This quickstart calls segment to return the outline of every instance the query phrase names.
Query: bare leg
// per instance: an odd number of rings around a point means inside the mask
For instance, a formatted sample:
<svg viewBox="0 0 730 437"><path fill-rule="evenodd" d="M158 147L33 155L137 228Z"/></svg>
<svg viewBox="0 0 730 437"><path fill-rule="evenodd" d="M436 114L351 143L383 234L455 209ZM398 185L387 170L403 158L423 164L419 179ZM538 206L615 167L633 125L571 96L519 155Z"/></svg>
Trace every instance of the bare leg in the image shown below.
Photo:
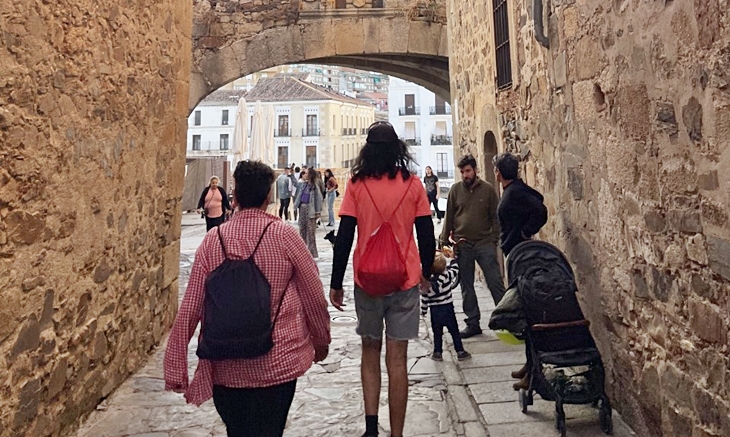
<svg viewBox="0 0 730 437"><path fill-rule="evenodd" d="M379 407L379 398L381 386L381 371L380 360L382 341L373 339L368 337L362 337L361 377L366 415L377 415Z"/></svg>
<svg viewBox="0 0 730 437"><path fill-rule="evenodd" d="M403 436L403 431L407 406L408 394L407 355L408 340L395 340L388 338L386 341L386 365L388 373L389 383L388 383L390 422L392 436Z"/></svg>

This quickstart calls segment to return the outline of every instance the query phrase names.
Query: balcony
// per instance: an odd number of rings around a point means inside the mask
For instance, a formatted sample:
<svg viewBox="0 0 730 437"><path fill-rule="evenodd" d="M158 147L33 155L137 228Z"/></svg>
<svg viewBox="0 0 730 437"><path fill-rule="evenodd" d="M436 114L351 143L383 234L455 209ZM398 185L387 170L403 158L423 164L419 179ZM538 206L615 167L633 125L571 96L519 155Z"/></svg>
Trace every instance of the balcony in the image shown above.
<svg viewBox="0 0 730 437"><path fill-rule="evenodd" d="M342 131L342 136L352 136L356 135L357 129L355 128L343 128Z"/></svg>
<svg viewBox="0 0 730 437"><path fill-rule="evenodd" d="M274 137L279 137L277 138L286 137L291 137L291 129L288 130L284 129L276 129L274 132Z"/></svg>
<svg viewBox="0 0 730 437"><path fill-rule="evenodd" d="M420 115L421 111L420 112L420 107L403 107L399 108L399 116L416 115Z"/></svg>
<svg viewBox="0 0 730 437"><path fill-rule="evenodd" d="M454 170L452 169L447 170L442 168L441 169L437 169L436 173L439 178L444 178L453 179L454 177Z"/></svg>
<svg viewBox="0 0 730 437"><path fill-rule="evenodd" d="M343 161L342 164L342 168L348 168L352 167L353 164L354 166L355 160L356 159L349 159L351 160Z"/></svg>
<svg viewBox="0 0 730 437"><path fill-rule="evenodd" d="M450 115L451 113L451 107L449 106L433 106L429 108L429 111L430 115Z"/></svg>
<svg viewBox="0 0 730 437"><path fill-rule="evenodd" d="M302 137L317 137L321 136L321 130L317 129L302 129Z"/></svg>
<svg viewBox="0 0 730 437"><path fill-rule="evenodd" d="M420 146L421 144L421 139L419 138L409 138L407 139L403 139L403 140L407 145L412 146Z"/></svg>
<svg viewBox="0 0 730 437"><path fill-rule="evenodd" d="M453 138L452 136L442 135L432 135L431 138L431 145L452 145L453 143Z"/></svg>
<svg viewBox="0 0 730 437"><path fill-rule="evenodd" d="M368 133L368 129L366 128L362 128L361 131L361 135L367 135Z"/></svg>

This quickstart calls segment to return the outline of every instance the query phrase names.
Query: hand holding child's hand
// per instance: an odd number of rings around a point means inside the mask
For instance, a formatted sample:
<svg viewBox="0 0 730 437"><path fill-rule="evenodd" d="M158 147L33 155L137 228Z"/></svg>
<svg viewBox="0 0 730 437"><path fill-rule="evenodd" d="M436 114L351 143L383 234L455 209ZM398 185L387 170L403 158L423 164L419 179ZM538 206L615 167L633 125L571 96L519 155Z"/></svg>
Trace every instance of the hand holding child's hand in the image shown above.
<svg viewBox="0 0 730 437"><path fill-rule="evenodd" d="M419 289L420 294L424 295L427 294L430 289L430 283L427 277L422 276L420 280Z"/></svg>

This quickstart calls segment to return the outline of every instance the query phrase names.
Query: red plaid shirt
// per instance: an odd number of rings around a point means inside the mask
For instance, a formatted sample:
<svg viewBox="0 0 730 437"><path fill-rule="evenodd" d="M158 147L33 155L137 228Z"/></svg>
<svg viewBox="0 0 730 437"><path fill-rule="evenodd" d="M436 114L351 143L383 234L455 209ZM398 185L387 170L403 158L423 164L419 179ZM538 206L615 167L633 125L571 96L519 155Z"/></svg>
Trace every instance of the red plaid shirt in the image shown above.
<svg viewBox="0 0 730 437"><path fill-rule="evenodd" d="M188 346L203 313L204 283L208 275L224 261L224 255L215 229L208 232L196 254L187 288L169 338L164 360L165 390L184 389L187 402L199 405L211 398L213 384L241 388L265 387L285 383L301 376L311 367L314 356L314 347L330 344L330 325L326 302L317 266L297 231L277 218L259 210L247 209L236 213L232 220L219 227L229 258L242 259L249 257L265 226L272 221L276 221L268 228L254 257L255 262L271 285L273 318L286 287L286 292L273 332L274 348L267 354L258 358L220 361L200 360L191 383L188 385Z"/></svg>

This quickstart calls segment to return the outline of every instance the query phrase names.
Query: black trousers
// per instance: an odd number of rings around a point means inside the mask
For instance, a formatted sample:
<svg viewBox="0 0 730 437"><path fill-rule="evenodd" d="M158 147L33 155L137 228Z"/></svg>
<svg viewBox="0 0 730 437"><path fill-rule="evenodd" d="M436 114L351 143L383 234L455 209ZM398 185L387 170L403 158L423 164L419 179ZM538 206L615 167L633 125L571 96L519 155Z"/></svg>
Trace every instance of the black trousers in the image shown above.
<svg viewBox="0 0 730 437"><path fill-rule="evenodd" d="M279 217L288 220L290 219L289 205L291 200L291 198L288 198L284 199L279 199L280 203L279 212Z"/></svg>
<svg viewBox="0 0 730 437"><path fill-rule="evenodd" d="M430 306L431 320L431 324L434 335L434 352L442 352L443 334L443 329L445 326L452 337L456 352L464 350L458 328L458 324L455 315L453 303L434 306Z"/></svg>
<svg viewBox="0 0 730 437"><path fill-rule="evenodd" d="M211 218L206 216L206 220L207 232L211 229L224 223L225 219L225 214L221 216L216 218Z"/></svg>
<svg viewBox="0 0 730 437"><path fill-rule="evenodd" d="M438 202L437 193L435 190L434 192L430 193L432 192L427 193L429 203L433 205L436 216L438 219L442 219L444 214L444 213L439 210Z"/></svg>
<svg viewBox="0 0 730 437"><path fill-rule="evenodd" d="M213 386L213 398L215 407L226 427L228 437L282 437L288 414L295 392L297 379L286 383L275 386L260 388L233 388L217 385Z"/></svg>

